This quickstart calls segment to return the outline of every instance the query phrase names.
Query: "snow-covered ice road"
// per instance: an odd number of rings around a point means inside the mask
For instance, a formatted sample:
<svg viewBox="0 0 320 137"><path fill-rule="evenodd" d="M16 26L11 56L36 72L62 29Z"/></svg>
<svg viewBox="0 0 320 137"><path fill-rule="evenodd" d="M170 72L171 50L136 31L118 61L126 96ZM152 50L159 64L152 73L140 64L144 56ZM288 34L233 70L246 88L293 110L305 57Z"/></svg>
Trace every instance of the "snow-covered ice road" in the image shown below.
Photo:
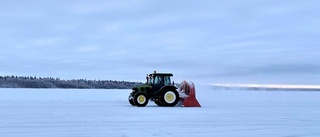
<svg viewBox="0 0 320 137"><path fill-rule="evenodd" d="M146 108L131 107L127 101L127 96L131 90L91 90L85 89L81 90L53 89L0 89L0 136L3 137L141 137L145 136L178 137L286 137L320 137L320 92L300 92L278 91L233 91L213 90L208 87L197 87L197 96L198 100L203 107L199 108L188 108L176 107L172 108L158 107L151 101Z"/></svg>

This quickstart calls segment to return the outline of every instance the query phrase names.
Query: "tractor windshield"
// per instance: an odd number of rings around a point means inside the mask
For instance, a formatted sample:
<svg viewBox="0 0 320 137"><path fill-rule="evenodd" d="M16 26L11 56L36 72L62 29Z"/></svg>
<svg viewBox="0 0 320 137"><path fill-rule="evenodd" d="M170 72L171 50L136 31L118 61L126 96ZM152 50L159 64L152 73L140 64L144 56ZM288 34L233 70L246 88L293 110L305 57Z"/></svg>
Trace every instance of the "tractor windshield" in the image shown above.
<svg viewBox="0 0 320 137"><path fill-rule="evenodd" d="M148 77L147 82L148 85L152 85L153 83L153 77L149 76L151 77Z"/></svg>
<svg viewBox="0 0 320 137"><path fill-rule="evenodd" d="M156 76L155 79L155 84L159 84L162 85L163 83L163 76Z"/></svg>

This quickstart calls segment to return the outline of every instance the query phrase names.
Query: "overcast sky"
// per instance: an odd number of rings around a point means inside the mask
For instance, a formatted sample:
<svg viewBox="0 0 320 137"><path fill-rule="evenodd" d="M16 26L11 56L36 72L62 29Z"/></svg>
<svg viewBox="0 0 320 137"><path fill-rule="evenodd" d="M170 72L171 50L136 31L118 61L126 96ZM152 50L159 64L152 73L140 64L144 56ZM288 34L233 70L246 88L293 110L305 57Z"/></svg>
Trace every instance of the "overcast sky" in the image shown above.
<svg viewBox="0 0 320 137"><path fill-rule="evenodd" d="M133 81L144 81L146 73L152 73L155 69L159 72L173 72L175 81L179 82L184 79L191 80L197 83L235 83L242 84L246 83L267 84L320 84L320 0L174 0L89 0L1 0L0 5L0 75L38 76L45 77L59 77L63 79L105 79Z"/></svg>

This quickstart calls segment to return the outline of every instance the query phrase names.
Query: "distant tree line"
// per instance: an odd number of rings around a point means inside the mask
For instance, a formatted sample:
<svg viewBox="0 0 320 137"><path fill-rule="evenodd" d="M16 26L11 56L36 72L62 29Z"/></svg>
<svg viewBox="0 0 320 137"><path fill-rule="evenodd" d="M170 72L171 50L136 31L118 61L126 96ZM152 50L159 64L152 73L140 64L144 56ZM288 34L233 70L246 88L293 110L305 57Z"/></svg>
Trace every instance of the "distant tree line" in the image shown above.
<svg viewBox="0 0 320 137"><path fill-rule="evenodd" d="M87 89L129 89L136 86L142 85L144 83L138 82L121 81L107 80L91 80L81 79L63 80L59 78L45 77L46 78L41 77L25 76L0 76L0 88L66 88Z"/></svg>

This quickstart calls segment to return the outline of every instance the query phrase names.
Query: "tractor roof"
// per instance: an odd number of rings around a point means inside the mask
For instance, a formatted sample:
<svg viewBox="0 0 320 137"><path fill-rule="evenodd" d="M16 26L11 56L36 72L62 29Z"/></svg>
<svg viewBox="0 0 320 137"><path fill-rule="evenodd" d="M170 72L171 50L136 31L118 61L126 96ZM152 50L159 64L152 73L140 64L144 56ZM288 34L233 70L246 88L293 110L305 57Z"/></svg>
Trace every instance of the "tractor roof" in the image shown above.
<svg viewBox="0 0 320 137"><path fill-rule="evenodd" d="M165 76L173 76L173 74L171 73L153 73L148 75L151 76L162 75Z"/></svg>

